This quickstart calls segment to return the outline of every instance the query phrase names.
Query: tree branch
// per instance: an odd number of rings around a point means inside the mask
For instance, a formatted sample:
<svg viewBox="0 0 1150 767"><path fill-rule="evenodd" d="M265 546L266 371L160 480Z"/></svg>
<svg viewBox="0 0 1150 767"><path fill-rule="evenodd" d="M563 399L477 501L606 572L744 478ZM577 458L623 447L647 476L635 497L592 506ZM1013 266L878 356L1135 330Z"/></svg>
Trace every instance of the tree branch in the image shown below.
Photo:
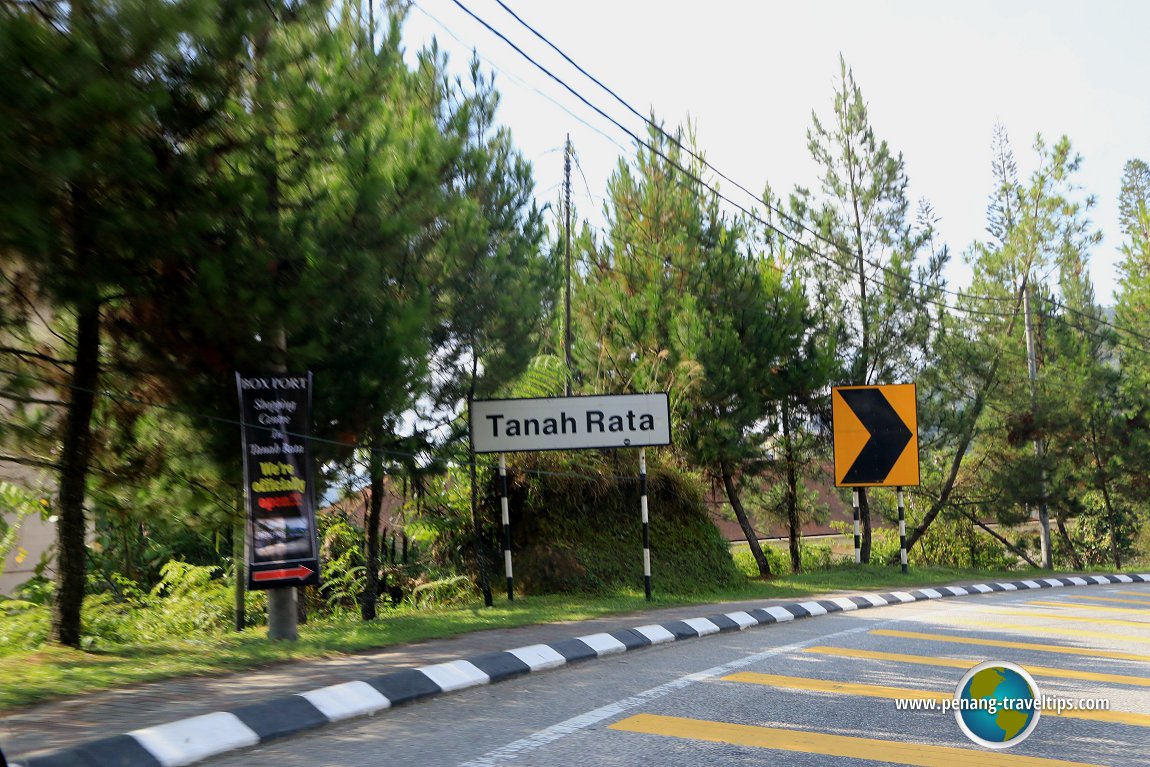
<svg viewBox="0 0 1150 767"><path fill-rule="evenodd" d="M1036 569L1040 569L1039 565L1029 556L1023 551L1016 547L986 524L973 515L964 510L959 510L963 515L972 522L995 538L1008 549L1023 559Z"/></svg>
<svg viewBox="0 0 1150 767"><path fill-rule="evenodd" d="M51 363L55 365L71 365L72 361L62 360L58 359L46 354L22 349L16 347L0 346L0 354L11 354L25 358L39 360Z"/></svg>
<svg viewBox="0 0 1150 767"><path fill-rule="evenodd" d="M0 399L4 399L27 404L35 404L51 406L68 406L67 402L56 400L52 400L13 394L0 391Z"/></svg>
<svg viewBox="0 0 1150 767"><path fill-rule="evenodd" d="M54 471L58 471L60 467L58 463L45 459L33 456L20 456L0 453L0 463L11 463L38 468L48 469Z"/></svg>

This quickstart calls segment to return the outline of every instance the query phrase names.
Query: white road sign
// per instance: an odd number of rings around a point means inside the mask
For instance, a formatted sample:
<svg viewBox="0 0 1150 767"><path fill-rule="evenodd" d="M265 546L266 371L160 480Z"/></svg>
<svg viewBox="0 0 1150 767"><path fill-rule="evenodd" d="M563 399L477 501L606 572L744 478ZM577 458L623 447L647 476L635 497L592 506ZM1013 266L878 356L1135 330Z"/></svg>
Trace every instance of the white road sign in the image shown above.
<svg viewBox="0 0 1150 767"><path fill-rule="evenodd" d="M649 394L616 395L474 401L471 410L471 441L475 453L522 452L595 448L645 447L671 444L669 401L667 393Z"/></svg>

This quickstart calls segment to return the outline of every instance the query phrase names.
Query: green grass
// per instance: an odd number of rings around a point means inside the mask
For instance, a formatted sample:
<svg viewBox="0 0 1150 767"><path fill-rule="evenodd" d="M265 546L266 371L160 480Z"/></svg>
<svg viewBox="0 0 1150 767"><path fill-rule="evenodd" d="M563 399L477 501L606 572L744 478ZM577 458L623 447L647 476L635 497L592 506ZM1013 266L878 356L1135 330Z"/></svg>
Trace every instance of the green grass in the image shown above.
<svg viewBox="0 0 1150 767"><path fill-rule="evenodd" d="M1021 572L943 569L915 569L905 576L893 567L844 565L814 572L781 576L767 581L749 580L744 586L688 595L660 594L656 572L656 598L648 604L639 591L608 596L546 596L497 601L493 608L474 606L384 612L381 618L368 624L355 619L315 621L301 627L298 643L269 643L264 629L142 644L106 645L87 652L49 645L30 651L18 651L0 656L0 678L19 682L0 685L0 711L87 692L176 677L217 674L258 668L285 661L322 658L483 630L562 621L577 621L609 615L677 605L761 599L806 597L832 592L902 589L967 581L1015 579L1026 577Z"/></svg>

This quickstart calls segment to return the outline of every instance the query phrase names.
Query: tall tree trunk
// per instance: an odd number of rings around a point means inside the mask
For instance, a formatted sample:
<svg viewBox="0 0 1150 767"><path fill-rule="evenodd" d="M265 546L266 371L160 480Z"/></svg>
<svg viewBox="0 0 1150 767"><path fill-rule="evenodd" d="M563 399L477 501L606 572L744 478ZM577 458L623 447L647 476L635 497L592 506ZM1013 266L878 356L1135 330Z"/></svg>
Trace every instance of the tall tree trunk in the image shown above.
<svg viewBox="0 0 1150 767"><path fill-rule="evenodd" d="M361 617L365 622L377 618L377 605L379 594L380 542L379 530L384 487L383 476L382 457L375 448L378 444L378 432L373 428L369 464L370 486L366 519L366 574L364 591L361 602Z"/></svg>
<svg viewBox="0 0 1150 767"><path fill-rule="evenodd" d="M855 237L860 297L859 310L861 333L861 364L855 384L864 385L869 384L870 370L870 335L867 299L867 286L861 212L859 208L859 194L855 172L855 165L851 153L851 145L849 137L847 143L851 201L853 206ZM871 551L872 527L867 488L858 488L859 512L862 529L862 536L860 550L860 562L869 565Z"/></svg>
<svg viewBox="0 0 1150 767"><path fill-rule="evenodd" d="M1109 489L1109 483L1099 447L1099 436L1093 416L1090 420L1091 452L1095 462L1097 481L1103 497L1107 520L1110 531L1110 551L1116 570L1121 570L1121 562L1119 542L1119 521L1113 505Z"/></svg>
<svg viewBox="0 0 1150 767"><path fill-rule="evenodd" d="M84 504L91 453L91 423L98 380L98 361L100 342L100 308L98 299L90 299L78 310L76 348L71 383L71 398L67 411L61 451L59 482L59 518L57 524L57 583L52 605L51 636L56 642L79 648L81 634L81 616L86 578L86 525Z"/></svg>
<svg viewBox="0 0 1150 767"><path fill-rule="evenodd" d="M801 557L801 524L798 503L798 491L797 460L791 435L791 413L789 400L782 403L782 423L784 442L784 455L786 478L786 505L788 521L789 550L793 573L802 572Z"/></svg>
<svg viewBox="0 0 1150 767"><path fill-rule="evenodd" d="M1073 566L1077 571L1083 569L1083 563L1070 536L1065 523L1065 514L1060 512L1056 514L1056 525L1059 535L1062 539Z"/></svg>
<svg viewBox="0 0 1150 767"><path fill-rule="evenodd" d="M1121 559L1119 541L1119 522L1118 517L1114 509L1108 488L1108 483L1103 479L1101 486L1108 522L1110 529L1110 544L1111 554L1116 571L1121 569Z"/></svg>
<svg viewBox="0 0 1150 767"><path fill-rule="evenodd" d="M759 543L757 536L741 502L735 482L728 465L725 461L720 461L720 474L730 503L746 539L751 552L759 571L760 576L765 578L772 576L770 565Z"/></svg>

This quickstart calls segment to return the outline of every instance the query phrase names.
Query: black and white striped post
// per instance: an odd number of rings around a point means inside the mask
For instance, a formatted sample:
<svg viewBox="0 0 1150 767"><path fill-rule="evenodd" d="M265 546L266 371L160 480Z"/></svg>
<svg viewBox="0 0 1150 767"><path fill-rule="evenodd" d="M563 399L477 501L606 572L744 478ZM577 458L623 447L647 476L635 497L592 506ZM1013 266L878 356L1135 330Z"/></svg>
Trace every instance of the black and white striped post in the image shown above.
<svg viewBox="0 0 1150 767"><path fill-rule="evenodd" d="M901 570L904 575L908 572L908 561L906 544L905 510L903 488L900 486L896 488L900 546L900 554Z"/></svg>
<svg viewBox="0 0 1150 767"><path fill-rule="evenodd" d="M645 596L647 601L652 600L652 585L650 551L649 520L647 486L647 470L645 452L645 448L640 448L640 495L642 526L643 548L643 557Z"/></svg>
<svg viewBox="0 0 1150 767"><path fill-rule="evenodd" d="M861 564L861 545L860 522L860 490L856 486L852 491L853 518L854 528L854 560L856 564Z"/></svg>
<svg viewBox="0 0 1150 767"><path fill-rule="evenodd" d="M509 601L514 601L510 528L508 491L506 461L504 453L499 453L499 489L502 518L502 533L507 595Z"/></svg>

